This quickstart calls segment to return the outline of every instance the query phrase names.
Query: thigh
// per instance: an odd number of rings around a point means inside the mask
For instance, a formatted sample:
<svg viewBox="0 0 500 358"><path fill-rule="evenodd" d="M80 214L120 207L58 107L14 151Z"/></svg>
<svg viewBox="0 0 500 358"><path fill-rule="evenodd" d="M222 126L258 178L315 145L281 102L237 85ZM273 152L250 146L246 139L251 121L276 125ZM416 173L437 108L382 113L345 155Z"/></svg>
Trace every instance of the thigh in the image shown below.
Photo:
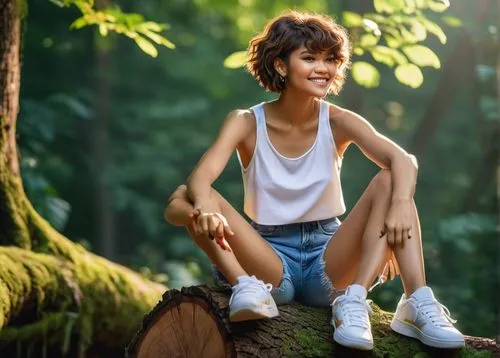
<svg viewBox="0 0 500 358"><path fill-rule="evenodd" d="M280 259L271 247L240 213L220 194L216 190L212 188L210 193L211 199L217 203L222 213L227 220L230 227L234 235L226 238L237 260L244 270L250 275L254 275L258 278L277 287L279 286L283 277L283 265ZM183 199L191 203L184 186Z"/></svg>

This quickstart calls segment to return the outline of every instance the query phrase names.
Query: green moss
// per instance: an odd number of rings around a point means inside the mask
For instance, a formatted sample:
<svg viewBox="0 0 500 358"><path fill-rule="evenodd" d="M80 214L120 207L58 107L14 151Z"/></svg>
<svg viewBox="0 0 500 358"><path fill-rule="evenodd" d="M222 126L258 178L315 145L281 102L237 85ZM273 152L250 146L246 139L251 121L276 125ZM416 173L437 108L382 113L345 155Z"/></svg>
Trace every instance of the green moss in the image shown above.
<svg viewBox="0 0 500 358"><path fill-rule="evenodd" d="M161 285L144 280L140 275L128 269L85 251L74 244L74 250L67 252L72 261L65 258L29 251L14 247L0 247L0 318L0 328L4 327L14 317L22 316L27 311L36 313L37 321L30 323L34 327L43 327L43 320L47 309L59 311L54 313L72 311L76 312L75 327L79 335L78 348L83 352L92 344L100 344L107 347L123 347L136 331L142 320L143 315L153 307L167 288ZM16 332L16 340L25 340L33 330L11 332ZM60 342L68 342L62 337L71 333L71 327L57 332L61 337ZM70 250L72 245L66 245L65 249ZM18 327L9 327L18 330L22 329Z"/></svg>
<svg viewBox="0 0 500 358"><path fill-rule="evenodd" d="M22 187L21 178L12 174L8 168L4 158L0 155L0 222L2 222L2 228L0 231L0 245L12 245L28 249L31 247L30 235L29 232L26 205L27 200Z"/></svg>
<svg viewBox="0 0 500 358"><path fill-rule="evenodd" d="M331 343L323 337L318 336L317 331L310 329L302 329L295 332L294 340L286 339L283 345L283 355L286 357L306 357L311 358L318 357L327 357L332 355L333 351L333 347Z"/></svg>
<svg viewBox="0 0 500 358"><path fill-rule="evenodd" d="M459 357L462 358L488 358L493 357L493 353L490 351L479 351L471 347L467 346L460 350L460 354Z"/></svg>

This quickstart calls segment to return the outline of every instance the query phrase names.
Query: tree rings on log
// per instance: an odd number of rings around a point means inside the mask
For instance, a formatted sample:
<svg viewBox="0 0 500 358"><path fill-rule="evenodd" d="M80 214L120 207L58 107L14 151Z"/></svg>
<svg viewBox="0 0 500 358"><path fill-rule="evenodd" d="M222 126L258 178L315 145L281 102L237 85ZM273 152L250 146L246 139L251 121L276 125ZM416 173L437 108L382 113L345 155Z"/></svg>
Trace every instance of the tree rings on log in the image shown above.
<svg viewBox="0 0 500 358"><path fill-rule="evenodd" d="M224 322L226 319L217 304L211 296L210 291L202 286L195 286L176 290L170 290L165 293L162 300L145 318L141 328L127 348L127 357L133 358L190 357L230 357L235 356L232 340L228 339L229 333Z"/></svg>

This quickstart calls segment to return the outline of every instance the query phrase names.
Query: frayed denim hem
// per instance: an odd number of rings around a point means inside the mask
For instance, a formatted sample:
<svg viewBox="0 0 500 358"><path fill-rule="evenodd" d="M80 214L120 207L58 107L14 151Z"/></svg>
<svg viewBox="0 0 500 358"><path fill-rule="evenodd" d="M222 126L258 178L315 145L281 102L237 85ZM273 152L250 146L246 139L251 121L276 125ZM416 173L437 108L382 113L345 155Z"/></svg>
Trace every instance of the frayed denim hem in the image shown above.
<svg viewBox="0 0 500 358"><path fill-rule="evenodd" d="M328 298L331 303L337 297L345 293L345 289L340 290L335 288L331 280L328 276L326 272L326 263L324 255L329 244L333 236L332 236L323 247L319 257L319 260L321 272L321 284L326 290L328 294Z"/></svg>
<svg viewBox="0 0 500 358"><path fill-rule="evenodd" d="M327 290L329 300L332 302L337 297L345 293L345 289L336 289L333 285L332 281L328 276L326 272L326 262L324 256L327 248L330 241L333 237L331 237L323 247L320 256L321 278L321 283L323 287ZM382 284L387 281L387 277L386 273L388 269L389 261L384 267L381 273L377 277L376 281L368 290L369 293L377 286Z"/></svg>
<svg viewBox="0 0 500 358"><path fill-rule="evenodd" d="M282 253L280 252L274 247L271 244L270 246L281 261L283 267L282 274L282 278L280 283L278 287L273 287L271 293L277 305L288 303L294 299L295 295L295 289L292 281L290 272L284 257Z"/></svg>

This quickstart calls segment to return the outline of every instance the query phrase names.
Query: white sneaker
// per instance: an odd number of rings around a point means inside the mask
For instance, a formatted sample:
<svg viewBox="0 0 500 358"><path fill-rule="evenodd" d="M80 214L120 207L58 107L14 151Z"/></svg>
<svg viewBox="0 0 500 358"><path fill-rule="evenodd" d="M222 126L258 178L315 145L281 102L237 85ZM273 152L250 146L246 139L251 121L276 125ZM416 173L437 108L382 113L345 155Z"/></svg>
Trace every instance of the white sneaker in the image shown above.
<svg viewBox="0 0 500 358"><path fill-rule="evenodd" d="M369 319L369 315L372 311L366 300L367 292L363 286L356 284L347 287L345 294L337 297L332 304L332 318L331 322L335 329L333 339L338 343L344 346L364 350L369 350L373 349L373 339L371 331L371 325Z"/></svg>
<svg viewBox="0 0 500 358"><path fill-rule="evenodd" d="M280 314L279 313L275 302L270 293L272 286L271 284L267 284L253 276L239 276L237 279L239 283L232 287L233 291L229 303L230 311L229 318L232 322L275 317Z"/></svg>
<svg viewBox="0 0 500 358"><path fill-rule="evenodd" d="M429 287L425 286L418 289L406 300L404 293L399 303L393 319L391 323L391 328L400 334L418 339L423 343L429 346L440 348L459 348L465 345L464 336L451 324L457 322L450 317L450 311L435 299L432 291Z"/></svg>

